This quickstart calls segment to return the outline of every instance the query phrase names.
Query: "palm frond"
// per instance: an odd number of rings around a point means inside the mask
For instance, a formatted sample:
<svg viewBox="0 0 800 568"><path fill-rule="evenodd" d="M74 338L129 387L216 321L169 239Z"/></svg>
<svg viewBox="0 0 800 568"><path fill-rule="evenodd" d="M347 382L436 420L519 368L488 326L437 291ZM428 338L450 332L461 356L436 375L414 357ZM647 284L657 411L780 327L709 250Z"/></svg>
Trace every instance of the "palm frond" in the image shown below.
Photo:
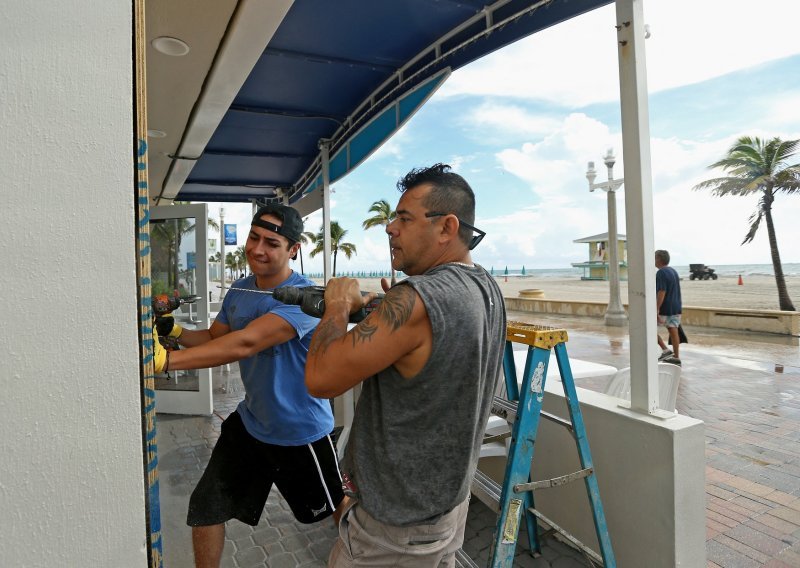
<svg viewBox="0 0 800 568"><path fill-rule="evenodd" d="M757 232L760 225L761 220L763 216L763 212L761 208L750 216L749 221L751 223L750 228L747 234L741 244L742 245L752 242Z"/></svg>

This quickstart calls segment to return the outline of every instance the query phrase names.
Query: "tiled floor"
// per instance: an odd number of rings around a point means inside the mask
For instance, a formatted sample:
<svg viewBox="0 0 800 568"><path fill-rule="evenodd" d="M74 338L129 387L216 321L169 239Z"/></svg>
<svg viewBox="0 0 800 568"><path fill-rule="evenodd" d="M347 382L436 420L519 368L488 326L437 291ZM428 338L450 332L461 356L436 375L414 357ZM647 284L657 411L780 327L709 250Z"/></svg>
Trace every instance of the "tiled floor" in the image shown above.
<svg viewBox="0 0 800 568"><path fill-rule="evenodd" d="M691 343L682 347L683 373L677 401L678 411L706 422L706 530L708 567L736 568L761 567L800 567L800 350L797 339L696 328L687 330ZM191 538L184 521L188 498L207 461L219 433L220 418L229 415L243 395L235 364L230 375L215 371L215 415L211 417L159 416L158 425L161 499L165 568L192 567ZM323 566L336 533L330 521L311 526L297 524L276 492L271 496L259 526L252 528L233 521L228 526L223 566L248 567ZM571 356L625 368L629 363L627 328L606 328L600 320L587 318L546 318L511 312L509 318L563 327L571 333L568 348ZM485 565L495 517L475 498L470 508L464 548L480 565ZM587 565L577 552L550 538L540 558L533 558L520 549L515 566L566 567ZM577 380L579 386L601 391L605 381Z"/></svg>

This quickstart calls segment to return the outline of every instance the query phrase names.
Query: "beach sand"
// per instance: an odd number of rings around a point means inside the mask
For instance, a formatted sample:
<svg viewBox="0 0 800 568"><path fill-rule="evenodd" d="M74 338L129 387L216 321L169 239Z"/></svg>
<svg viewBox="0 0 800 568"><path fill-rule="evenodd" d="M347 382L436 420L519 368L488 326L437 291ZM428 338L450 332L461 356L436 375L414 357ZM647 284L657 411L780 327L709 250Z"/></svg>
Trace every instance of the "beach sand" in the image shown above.
<svg viewBox="0 0 800 568"><path fill-rule="evenodd" d="M779 310L777 288L774 277L761 275L743 276L743 285L738 285L738 277L728 277L720 276L718 280L694 280L682 279L681 284L683 305L693 307L775 310ZM509 277L497 276L496 279L502 290L505 297L519 297L519 291L526 289L541 289L544 293L544 299L550 300L607 302L609 295L609 283L605 281L583 281L578 278L565 278ZM786 277L789 295L797 309L800 310L800 277ZM362 291L380 291L380 280L375 278L359 279ZM628 283L624 281L619 284L622 303L627 305Z"/></svg>

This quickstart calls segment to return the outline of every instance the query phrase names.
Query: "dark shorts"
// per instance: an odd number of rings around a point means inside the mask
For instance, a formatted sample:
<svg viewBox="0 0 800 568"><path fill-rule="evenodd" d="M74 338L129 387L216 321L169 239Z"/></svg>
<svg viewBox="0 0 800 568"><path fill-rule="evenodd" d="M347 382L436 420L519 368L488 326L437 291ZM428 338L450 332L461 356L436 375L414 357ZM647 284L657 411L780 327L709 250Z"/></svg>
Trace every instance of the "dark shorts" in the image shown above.
<svg viewBox="0 0 800 568"><path fill-rule="evenodd" d="M222 423L222 431L205 471L190 498L187 520L188 526L206 526L220 524L234 518L252 526L257 525L273 483L277 486L300 523L313 523L330 516L343 499L342 483L334 447L330 437L326 436L312 443L301 446L281 446L264 443L251 436L246 430L239 414L235 411Z"/></svg>

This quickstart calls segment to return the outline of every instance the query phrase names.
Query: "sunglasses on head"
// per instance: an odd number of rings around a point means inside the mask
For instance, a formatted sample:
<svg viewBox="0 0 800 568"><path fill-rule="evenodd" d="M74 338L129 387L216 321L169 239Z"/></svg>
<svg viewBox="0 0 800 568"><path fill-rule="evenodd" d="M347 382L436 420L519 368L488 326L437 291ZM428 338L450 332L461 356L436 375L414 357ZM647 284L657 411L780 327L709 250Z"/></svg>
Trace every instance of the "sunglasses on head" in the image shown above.
<svg viewBox="0 0 800 568"><path fill-rule="evenodd" d="M485 232L464 221L457 216L456 217L460 224L478 234L472 236L468 249L473 250L481 241L486 234ZM435 212L428 212L423 215L427 218L438 217L449 215L451 213Z"/></svg>

